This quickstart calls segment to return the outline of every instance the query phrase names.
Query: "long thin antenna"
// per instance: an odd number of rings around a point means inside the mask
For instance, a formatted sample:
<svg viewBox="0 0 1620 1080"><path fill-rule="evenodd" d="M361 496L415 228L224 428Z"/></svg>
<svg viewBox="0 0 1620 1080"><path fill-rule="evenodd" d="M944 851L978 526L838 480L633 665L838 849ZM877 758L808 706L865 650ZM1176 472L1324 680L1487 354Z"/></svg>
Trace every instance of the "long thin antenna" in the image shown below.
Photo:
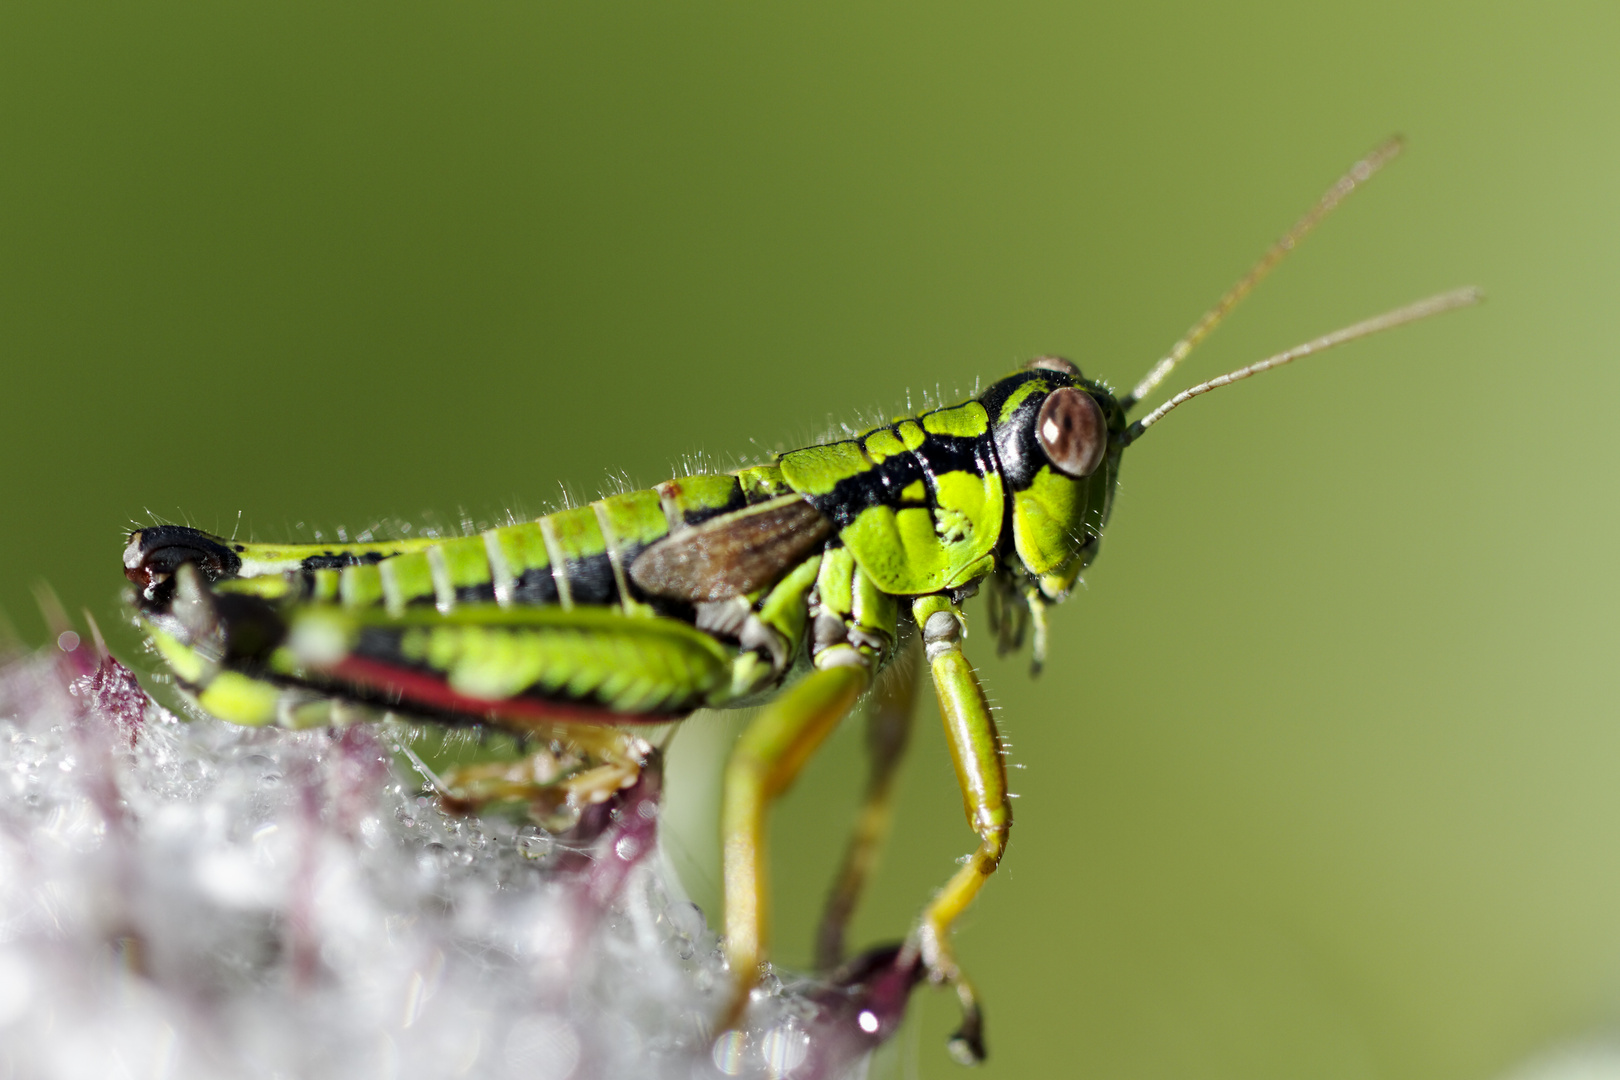
<svg viewBox="0 0 1620 1080"><path fill-rule="evenodd" d="M1298 220L1220 300L1217 304L1203 315L1194 325L1147 374L1121 403L1127 411L1151 393L1197 345L1215 329L1238 303L1245 298L1310 231L1351 193L1401 152L1404 146L1403 137L1395 136L1382 143L1363 159L1357 162L1327 190L1314 207Z"/></svg>
<svg viewBox="0 0 1620 1080"><path fill-rule="evenodd" d="M1126 430L1124 442L1128 444L1178 406L1208 392L1315 353L1390 329L1459 308L1476 304L1482 299L1482 292L1473 286L1438 295L1374 317L1322 336L1250 365L1199 384L1182 391L1133 424Z"/></svg>

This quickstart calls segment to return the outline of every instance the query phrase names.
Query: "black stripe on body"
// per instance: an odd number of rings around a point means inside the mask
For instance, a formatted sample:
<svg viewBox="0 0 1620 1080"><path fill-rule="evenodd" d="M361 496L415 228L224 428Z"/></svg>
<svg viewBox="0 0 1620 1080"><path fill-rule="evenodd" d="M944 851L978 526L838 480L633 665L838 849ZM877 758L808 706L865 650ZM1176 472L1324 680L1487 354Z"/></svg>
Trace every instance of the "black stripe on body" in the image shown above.
<svg viewBox="0 0 1620 1080"><path fill-rule="evenodd" d="M1037 441L1037 416L1049 393L1061 387L1076 387L1083 390L1107 390L1082 378L1077 379L1059 371L1037 368L1000 380L980 400L989 415L996 453L1007 490L1012 492L1028 490L1039 470L1049 461ZM1004 420L1000 415L1006 402L1032 380L1044 384L1044 390L1027 395Z"/></svg>
<svg viewBox="0 0 1620 1080"><path fill-rule="evenodd" d="M582 510L597 511L597 503L589 507L562 511L536 519L548 552L547 566L527 568L513 578L507 602L519 606L623 606L619 579L608 546L617 551L621 567L629 567L642 552L666 536L650 543L609 536L611 516L603 513L595 518L594 527L601 537L605 550L578 557L569 555L558 535L564 528L557 520L561 514L575 515L575 527ZM723 474L719 477L699 477L706 481L723 479L724 502L711 498L707 506L693 506L691 499L684 500L689 508L681 516L683 525L708 519L728 509L739 509L748 506L736 477ZM696 615L692 603L647 595L625 573L625 586L631 603L645 605L660 614L693 625ZM467 589L457 590L458 603L494 599L494 586L479 586L476 594ZM666 507L681 496L678 487L663 500ZM657 489L661 496L681 481L671 481Z"/></svg>
<svg viewBox="0 0 1620 1080"><path fill-rule="evenodd" d="M741 485L734 475L720 474L671 479L658 487L672 531L682 526L691 527L716 516L742 509L749 504ZM724 500L701 504L689 497L690 485L699 480L707 485L730 484ZM633 561L633 556L627 555L625 565Z"/></svg>
<svg viewBox="0 0 1620 1080"><path fill-rule="evenodd" d="M526 570L515 579L511 594L511 602L515 604L539 606L560 604L560 597L556 581L551 569L549 566L541 568L533 568Z"/></svg>
<svg viewBox="0 0 1620 1080"><path fill-rule="evenodd" d="M908 451L888 458L862 473L839 482L831 494L821 497L827 500L826 506L813 498L819 509L832 518L839 529L846 527L864 510L875 505L886 505L897 508L906 505L925 505L916 501L902 499L901 493L906 487L925 479L923 465L914 453Z"/></svg>
<svg viewBox="0 0 1620 1080"><path fill-rule="evenodd" d="M319 569L340 569L346 566L376 564L391 556L382 552L375 551L355 554L328 553L306 556L299 565L303 571L313 571Z"/></svg>
<svg viewBox="0 0 1620 1080"><path fill-rule="evenodd" d="M578 559L569 559L560 564L560 570L566 577L566 582L570 597L574 605L618 605L619 594L610 558L606 553Z"/></svg>
<svg viewBox="0 0 1620 1080"><path fill-rule="evenodd" d="M928 434L916 450L896 454L870 466L866 471L839 481L831 493L806 497L841 530L849 525L865 510L872 506L883 505L896 509L911 507L937 508L934 478L946 472L961 471L983 477L998 470L992 435L988 434L975 438ZM925 500L904 499L901 492L919 480L925 481Z"/></svg>
<svg viewBox="0 0 1620 1080"><path fill-rule="evenodd" d="M682 523L688 526L693 526L720 515L742 509L749 505L740 486L734 486L734 495L721 506L689 510L683 514Z"/></svg>
<svg viewBox="0 0 1620 1080"><path fill-rule="evenodd" d="M495 603L495 592L493 582L474 585L455 587L454 594L456 604L469 603Z"/></svg>

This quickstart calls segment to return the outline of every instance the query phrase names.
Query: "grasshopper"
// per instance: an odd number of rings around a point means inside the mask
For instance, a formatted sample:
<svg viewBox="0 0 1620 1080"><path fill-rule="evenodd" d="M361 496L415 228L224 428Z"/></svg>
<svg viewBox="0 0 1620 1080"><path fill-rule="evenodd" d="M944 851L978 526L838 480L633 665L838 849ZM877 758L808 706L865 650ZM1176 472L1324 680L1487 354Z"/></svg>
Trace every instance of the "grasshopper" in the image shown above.
<svg viewBox="0 0 1620 1080"><path fill-rule="evenodd" d="M1099 549L1125 450L1178 406L1211 390L1361 337L1477 301L1474 289L1445 293L1345 328L1183 391L1134 421L1129 415L1327 213L1401 149L1393 139L1358 163L1122 398L1063 358L1038 357L968 401L899 418L858 436L798 449L732 472L691 475L471 535L307 544L244 543L169 524L132 532L122 558L140 623L182 689L206 712L231 723L311 728L382 712L511 731L552 747L545 767L461 770L445 784L473 801L516 796L556 812L602 800L633 781L654 751L640 733L703 709L765 703L740 737L725 769L723 799L723 941L732 984L722 1026L740 1023L767 952L766 813L820 743L892 668L872 698L872 782L818 932L817 962L830 972L843 961L843 935L887 827L892 780L906 742L914 684L922 668L930 673L977 847L925 907L912 933L884 962L957 992L964 1016L949 1049L969 1064L985 1057L979 998L951 952L951 928L1002 860L1012 820L997 725L963 647L965 600L987 586L992 628L1003 648L1017 648L1030 628L1035 668L1047 657L1047 607L1064 600Z"/></svg>

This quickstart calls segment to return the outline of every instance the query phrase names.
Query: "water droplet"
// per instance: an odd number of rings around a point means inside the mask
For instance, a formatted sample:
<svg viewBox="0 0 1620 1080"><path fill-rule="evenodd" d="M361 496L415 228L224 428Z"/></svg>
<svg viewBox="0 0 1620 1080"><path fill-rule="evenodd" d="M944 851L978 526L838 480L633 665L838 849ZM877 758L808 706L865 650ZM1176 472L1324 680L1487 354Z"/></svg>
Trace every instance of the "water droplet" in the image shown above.
<svg viewBox="0 0 1620 1080"><path fill-rule="evenodd" d="M684 937L695 938L702 934L706 925L702 911L695 903L684 901L670 904L665 912L665 916L674 930Z"/></svg>
<svg viewBox="0 0 1620 1080"><path fill-rule="evenodd" d="M809 1037L807 1033L799 1030L791 1020L769 1030L762 1039L760 1052L770 1077L786 1077L804 1061L808 1053Z"/></svg>
<svg viewBox="0 0 1620 1080"><path fill-rule="evenodd" d="M722 1035L715 1041L712 1052L712 1058L717 1069L728 1076L740 1075L743 1071L748 1048L746 1035L739 1031L731 1031Z"/></svg>

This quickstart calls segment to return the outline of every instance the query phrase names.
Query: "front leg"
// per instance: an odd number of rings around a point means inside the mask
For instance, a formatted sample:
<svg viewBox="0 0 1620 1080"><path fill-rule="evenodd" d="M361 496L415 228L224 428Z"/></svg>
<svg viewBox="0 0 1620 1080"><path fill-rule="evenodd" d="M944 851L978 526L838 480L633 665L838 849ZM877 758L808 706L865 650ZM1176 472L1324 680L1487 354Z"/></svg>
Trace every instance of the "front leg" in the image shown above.
<svg viewBox="0 0 1620 1080"><path fill-rule="evenodd" d="M1011 810L998 734L986 698L960 646L961 618L959 610L944 597L932 596L915 600L912 612L921 632L969 824L981 840L978 848L923 911L914 945L933 982L953 985L963 1009L963 1022L948 1044L951 1054L966 1065L985 1059L982 1015L975 992L953 957L949 939L951 928L998 865L1007 844L1011 823Z"/></svg>

